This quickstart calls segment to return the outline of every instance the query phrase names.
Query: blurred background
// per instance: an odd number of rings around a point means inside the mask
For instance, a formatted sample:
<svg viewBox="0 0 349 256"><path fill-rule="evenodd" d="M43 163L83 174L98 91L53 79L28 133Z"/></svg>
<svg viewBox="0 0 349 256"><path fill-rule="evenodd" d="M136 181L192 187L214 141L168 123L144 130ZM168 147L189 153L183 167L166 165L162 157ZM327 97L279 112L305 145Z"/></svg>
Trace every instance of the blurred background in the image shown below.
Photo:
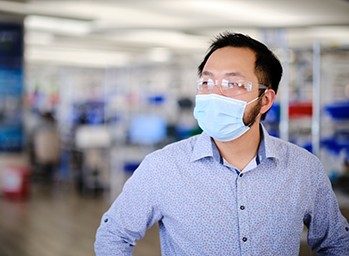
<svg viewBox="0 0 349 256"><path fill-rule="evenodd" d="M264 123L271 134L300 145L319 157L322 161L335 190L343 213L349 218L349 1L345 0L248 0L214 0L127 0L79 0L20 0L0 2L0 256L26 255L93 255L94 236L102 214L120 192L123 185L147 154L169 143L183 139L200 132L192 114L198 67L212 39L221 32L229 31L247 34L267 44L281 60L284 72L276 102ZM136 249L135 255L160 255L156 225L149 231ZM303 237L300 255L311 255Z"/></svg>

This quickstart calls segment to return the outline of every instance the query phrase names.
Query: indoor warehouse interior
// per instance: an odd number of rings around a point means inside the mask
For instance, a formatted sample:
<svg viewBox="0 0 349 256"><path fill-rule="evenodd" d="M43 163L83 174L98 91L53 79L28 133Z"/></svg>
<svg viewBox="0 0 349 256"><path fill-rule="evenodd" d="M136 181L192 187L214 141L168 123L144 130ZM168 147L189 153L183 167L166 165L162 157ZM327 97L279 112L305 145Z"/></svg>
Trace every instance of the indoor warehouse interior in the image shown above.
<svg viewBox="0 0 349 256"><path fill-rule="evenodd" d="M284 71L276 101L263 123L269 133L307 149L321 160L334 189L343 215L349 220L349 0L251 0L247 1L239 0L98 0L22 0L0 1L0 256L80 256L95 255L93 247L96 231L103 214L121 191L124 184L147 154L170 143L184 139L201 132L193 115L196 91L197 67L204 57L212 39L220 33L226 31L245 33L261 41L273 50L281 61ZM134 252L134 256L159 256L160 252L158 228L156 223L138 243ZM300 255L313 255L306 244L306 229L300 247Z"/></svg>

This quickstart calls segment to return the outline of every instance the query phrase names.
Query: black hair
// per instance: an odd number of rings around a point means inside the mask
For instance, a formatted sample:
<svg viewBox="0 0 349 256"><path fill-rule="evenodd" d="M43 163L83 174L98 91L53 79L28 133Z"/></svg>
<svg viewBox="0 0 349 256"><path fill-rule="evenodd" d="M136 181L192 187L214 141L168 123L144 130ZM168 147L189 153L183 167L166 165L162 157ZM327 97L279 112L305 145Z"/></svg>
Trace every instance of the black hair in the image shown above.
<svg viewBox="0 0 349 256"><path fill-rule="evenodd" d="M283 70L280 62L274 54L267 46L260 42L246 35L238 33L225 32L218 35L209 47L208 52L201 63L198 67L198 75L201 76L204 67L208 59L212 53L221 48L228 47L233 47L248 48L252 50L255 54L256 58L255 65L255 73L258 79L258 83L266 85L268 88L272 88L277 94L279 84L281 79ZM261 119L264 120L266 113L262 115Z"/></svg>

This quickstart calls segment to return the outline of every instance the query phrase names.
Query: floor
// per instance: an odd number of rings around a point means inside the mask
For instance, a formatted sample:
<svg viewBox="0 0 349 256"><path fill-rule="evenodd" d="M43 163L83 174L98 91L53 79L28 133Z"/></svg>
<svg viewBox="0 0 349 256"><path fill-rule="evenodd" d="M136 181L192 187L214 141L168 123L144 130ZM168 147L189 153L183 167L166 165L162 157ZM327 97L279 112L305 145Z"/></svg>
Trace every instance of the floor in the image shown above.
<svg viewBox="0 0 349 256"><path fill-rule="evenodd" d="M30 197L25 200L10 200L0 196L0 256L81 256L94 255L93 247L95 232L100 220L102 214L107 208L109 204L104 195L80 195L77 191L71 184L53 184L49 186L42 184L32 184ZM139 241L135 249L134 256L159 256L160 254L157 226L153 226L147 233L143 240ZM312 255L306 245L301 246L301 255ZM349 216L349 209L345 209L345 214L348 219Z"/></svg>
<svg viewBox="0 0 349 256"><path fill-rule="evenodd" d="M95 233L99 223L102 213L108 208L108 202L100 195L80 195L74 187L68 184L54 184L50 186L41 184L33 184L31 190L31 194L29 198L24 200L11 200L4 197L0 198L0 256L81 256L94 255L93 246ZM146 237L140 242L135 251L135 256L152 256L161 255L158 242L157 226L148 231Z"/></svg>

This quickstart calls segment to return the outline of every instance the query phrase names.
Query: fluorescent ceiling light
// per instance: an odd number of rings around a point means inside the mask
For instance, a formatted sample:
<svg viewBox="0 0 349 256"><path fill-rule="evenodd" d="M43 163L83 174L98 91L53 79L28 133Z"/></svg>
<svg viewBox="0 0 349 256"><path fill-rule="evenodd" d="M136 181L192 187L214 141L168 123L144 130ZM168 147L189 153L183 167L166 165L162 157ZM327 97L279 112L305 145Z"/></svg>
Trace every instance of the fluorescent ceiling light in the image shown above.
<svg viewBox="0 0 349 256"><path fill-rule="evenodd" d="M288 35L290 46L303 47L307 45L311 45L315 42L320 43L325 46L334 46L349 45L349 28L340 26L326 26L324 27L315 27L304 29L291 29L288 31Z"/></svg>
<svg viewBox="0 0 349 256"><path fill-rule="evenodd" d="M90 23L88 22L69 19L58 18L52 17L46 17L42 16L30 15L25 18L24 23L26 29L31 30L37 30L48 31L54 33L58 33L77 36L78 35L84 35L88 33L90 29Z"/></svg>
<svg viewBox="0 0 349 256"><path fill-rule="evenodd" d="M166 62L170 60L172 55L170 51L168 49L160 47L156 47L149 50L147 54L147 58L151 61L156 62Z"/></svg>
<svg viewBox="0 0 349 256"><path fill-rule="evenodd" d="M53 43L54 41L54 37L51 33L43 32L39 32L29 31L25 33L25 44L28 45L48 45Z"/></svg>
<svg viewBox="0 0 349 256"><path fill-rule="evenodd" d="M287 24L291 22L298 22L298 15L292 13L280 12L280 10L276 10L256 1L214 1L204 0L202 1L187 1L180 4L176 4L166 1L160 3L162 7L174 11L185 13L191 16L201 17L203 21L206 19L215 21L213 23L224 23L231 22L232 25L237 25L241 24L246 25L262 26L267 25L279 26L283 24Z"/></svg>
<svg viewBox="0 0 349 256"><path fill-rule="evenodd" d="M331 38L346 39L348 42L349 40L349 27L328 26L327 26L325 27L314 27L309 29L314 37L323 38Z"/></svg>
<svg viewBox="0 0 349 256"><path fill-rule="evenodd" d="M226 1L208 0L187 0L179 3L171 1L159 1L156 8L173 15L184 14L196 19L208 27L216 25L246 26L261 27L303 27L316 24L329 24L340 22L348 23L349 19L347 14L349 9L348 4L338 0L334 0L332 5L328 0L307 0L281 1L265 0L261 1L257 0L251 0L247 1L243 0ZM343 8L337 9L342 5Z"/></svg>
<svg viewBox="0 0 349 256"><path fill-rule="evenodd" d="M58 16L75 17L81 19L91 20L103 22L104 21L110 22L114 21L116 25L124 27L125 26L172 26L181 24L184 25L189 20L184 17L177 17L168 15L165 13L137 8L137 5L119 3L117 2L113 3L100 1L29 1L30 5L39 13L48 13ZM100 25L103 23L97 23Z"/></svg>
<svg viewBox="0 0 349 256"><path fill-rule="evenodd" d="M188 49L196 51L200 51L207 48L208 44L208 39L203 36L198 36L190 35L178 32L171 31L165 30L133 30L128 32L120 33L115 34L110 38L116 42L130 43L148 46L159 47L174 49Z"/></svg>
<svg viewBox="0 0 349 256"><path fill-rule="evenodd" d="M31 63L53 63L67 65L74 65L96 67L113 67L122 66L128 64L130 60L130 55L123 53L114 53L106 51L77 50L75 49L64 49L60 48L44 47L39 48L35 47L29 47L26 49L25 56L26 62Z"/></svg>

